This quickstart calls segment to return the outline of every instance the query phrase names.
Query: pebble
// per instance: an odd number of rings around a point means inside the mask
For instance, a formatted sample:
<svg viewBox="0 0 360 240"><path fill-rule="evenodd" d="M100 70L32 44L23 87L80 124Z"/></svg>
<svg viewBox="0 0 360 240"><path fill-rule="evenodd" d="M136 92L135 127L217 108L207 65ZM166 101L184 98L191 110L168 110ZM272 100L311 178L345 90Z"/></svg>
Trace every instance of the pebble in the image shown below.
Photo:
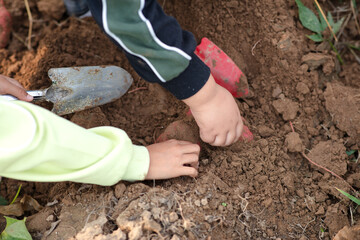
<svg viewBox="0 0 360 240"><path fill-rule="evenodd" d="M310 92L310 91L308 87L305 83L301 82L299 82L296 87L296 90L300 93L302 94L306 94Z"/></svg>
<svg viewBox="0 0 360 240"><path fill-rule="evenodd" d="M207 198L203 198L202 200L201 198L201 203L204 207L205 206L209 203L208 202Z"/></svg>
<svg viewBox="0 0 360 240"><path fill-rule="evenodd" d="M177 235L173 235L171 239L172 240L181 240Z"/></svg>
<svg viewBox="0 0 360 240"><path fill-rule="evenodd" d="M178 216L175 212L171 212L169 215L169 221L172 223L177 221L178 220Z"/></svg>
<svg viewBox="0 0 360 240"><path fill-rule="evenodd" d="M274 131L274 130L266 126L262 126L264 125L258 127L258 129L259 133L261 137L269 137L273 135Z"/></svg>
<svg viewBox="0 0 360 240"><path fill-rule="evenodd" d="M195 200L194 204L199 207L201 206L201 204L200 200Z"/></svg>
<svg viewBox="0 0 360 240"><path fill-rule="evenodd" d="M116 185L115 188L115 197L119 199L120 198L122 197L126 189L126 187L124 183L120 183Z"/></svg>
<svg viewBox="0 0 360 240"><path fill-rule="evenodd" d="M52 215L49 215L46 219L46 221L51 222L53 222L55 219L54 215L50 214Z"/></svg>
<svg viewBox="0 0 360 240"><path fill-rule="evenodd" d="M318 210L315 214L316 215L324 215L325 214L325 210L323 206L320 206Z"/></svg>
<svg viewBox="0 0 360 240"><path fill-rule="evenodd" d="M278 86L273 90L272 97L274 98L278 97L282 92L282 89Z"/></svg>

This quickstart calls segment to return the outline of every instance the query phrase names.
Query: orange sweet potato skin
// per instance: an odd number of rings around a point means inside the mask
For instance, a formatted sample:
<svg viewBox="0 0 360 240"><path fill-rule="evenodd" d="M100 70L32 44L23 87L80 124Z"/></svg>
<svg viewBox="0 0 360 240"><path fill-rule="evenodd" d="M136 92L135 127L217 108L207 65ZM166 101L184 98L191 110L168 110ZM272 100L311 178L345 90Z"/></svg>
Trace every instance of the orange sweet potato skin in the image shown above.
<svg viewBox="0 0 360 240"><path fill-rule="evenodd" d="M9 41L12 25L12 19L10 14L5 7L2 0L0 0L0 48L2 48L6 47Z"/></svg>

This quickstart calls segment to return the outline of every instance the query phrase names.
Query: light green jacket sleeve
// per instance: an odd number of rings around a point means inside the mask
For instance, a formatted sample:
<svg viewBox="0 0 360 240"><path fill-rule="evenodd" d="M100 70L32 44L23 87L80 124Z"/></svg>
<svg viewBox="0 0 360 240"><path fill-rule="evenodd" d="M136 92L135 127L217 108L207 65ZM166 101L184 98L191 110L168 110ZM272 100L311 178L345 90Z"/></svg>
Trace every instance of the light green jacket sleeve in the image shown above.
<svg viewBox="0 0 360 240"><path fill-rule="evenodd" d="M133 181L145 179L149 166L149 155L146 147L133 145L126 133L119 129L112 127L98 127L87 130L40 107L29 103L18 101L9 102L0 99L0 176L21 180L42 182L69 181L102 185L112 185L121 180Z"/></svg>

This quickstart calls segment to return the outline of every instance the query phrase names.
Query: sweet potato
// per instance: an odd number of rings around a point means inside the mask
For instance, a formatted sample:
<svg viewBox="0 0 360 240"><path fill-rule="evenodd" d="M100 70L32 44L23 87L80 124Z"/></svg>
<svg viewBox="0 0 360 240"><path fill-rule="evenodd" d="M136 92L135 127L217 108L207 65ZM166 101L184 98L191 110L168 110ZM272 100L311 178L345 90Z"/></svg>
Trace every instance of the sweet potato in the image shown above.
<svg viewBox="0 0 360 240"><path fill-rule="evenodd" d="M2 48L6 47L9 41L12 25L12 19L10 14L5 7L4 4L3 0L0 0L0 48Z"/></svg>
<svg viewBox="0 0 360 240"><path fill-rule="evenodd" d="M161 135L157 138L156 142L161 142L166 141L172 139L187 141L194 143L199 143L200 141L199 130L194 120L189 118L185 118L185 119L175 121L170 124Z"/></svg>

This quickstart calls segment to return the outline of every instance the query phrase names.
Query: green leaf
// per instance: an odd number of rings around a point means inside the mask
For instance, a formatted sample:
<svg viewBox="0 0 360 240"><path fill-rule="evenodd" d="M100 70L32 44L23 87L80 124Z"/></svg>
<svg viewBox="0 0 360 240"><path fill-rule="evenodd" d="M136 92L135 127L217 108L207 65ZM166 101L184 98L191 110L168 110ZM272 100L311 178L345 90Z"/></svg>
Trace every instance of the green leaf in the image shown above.
<svg viewBox="0 0 360 240"><path fill-rule="evenodd" d="M322 31L322 27L320 22L316 15L308 8L304 6L302 2L299 0L295 0L296 4L297 3L299 10L299 17L301 22L304 27L312 31L317 33L321 33Z"/></svg>
<svg viewBox="0 0 360 240"><path fill-rule="evenodd" d="M334 26L334 22L331 12L328 12L327 15L327 19L330 25L330 26Z"/></svg>
<svg viewBox="0 0 360 240"><path fill-rule="evenodd" d="M306 35L309 39L315 42L322 42L324 40L321 34L317 33L319 34L307 35Z"/></svg>
<svg viewBox="0 0 360 240"><path fill-rule="evenodd" d="M4 206L8 204L7 200L1 196L0 197L0 206L3 205Z"/></svg>
<svg viewBox="0 0 360 240"><path fill-rule="evenodd" d="M321 32L322 32L328 27L326 21L321 13L321 12L317 5L316 4L316 9L317 9L320 20L321 26Z"/></svg>
<svg viewBox="0 0 360 240"><path fill-rule="evenodd" d="M356 50L359 50L360 52L360 47L354 46L356 45L348 44L348 47L352 48Z"/></svg>
<svg viewBox="0 0 360 240"><path fill-rule="evenodd" d="M338 191L354 202L358 205L360 206L360 199L357 198L351 195L346 192L343 191L343 190L336 188Z"/></svg>
<svg viewBox="0 0 360 240"><path fill-rule="evenodd" d="M336 23L333 24L335 25L332 25L333 30L335 34L338 33L339 29L340 31L341 26L343 23L345 19L344 17L342 18Z"/></svg>
<svg viewBox="0 0 360 240"><path fill-rule="evenodd" d="M8 217L5 216L7 224L5 230L1 233L0 238L2 240L32 240L32 238L26 227L25 222L26 218L22 219L24 220L19 220Z"/></svg>
<svg viewBox="0 0 360 240"><path fill-rule="evenodd" d="M356 152L356 150L349 150L351 151L346 151L346 153L349 157L350 156Z"/></svg>

